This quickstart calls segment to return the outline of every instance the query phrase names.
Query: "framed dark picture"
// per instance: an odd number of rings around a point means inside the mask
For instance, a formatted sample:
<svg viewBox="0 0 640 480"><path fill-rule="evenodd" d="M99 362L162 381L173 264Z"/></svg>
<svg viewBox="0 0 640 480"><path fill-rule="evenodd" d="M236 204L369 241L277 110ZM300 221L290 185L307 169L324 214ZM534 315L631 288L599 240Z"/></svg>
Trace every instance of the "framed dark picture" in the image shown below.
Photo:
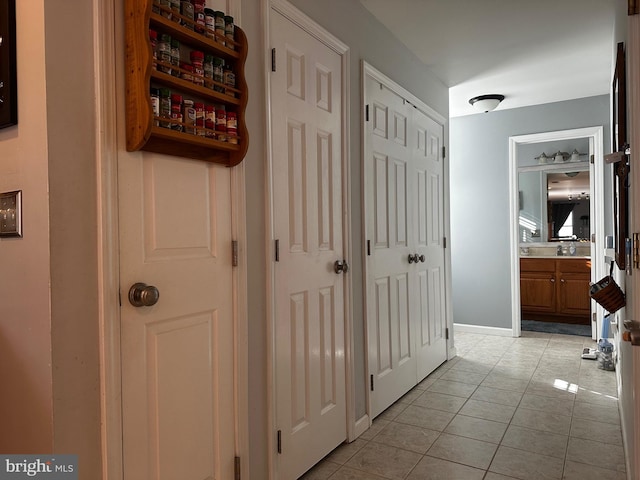
<svg viewBox="0 0 640 480"><path fill-rule="evenodd" d="M612 86L612 98L613 106L612 111L613 115L612 120L612 152L624 152L627 141L626 136L626 82L625 80L626 76L625 55L624 43L620 42L617 46L616 62Z"/></svg>
<svg viewBox="0 0 640 480"><path fill-rule="evenodd" d="M0 0L0 129L17 124L17 102L16 31L15 6L15 0Z"/></svg>
<svg viewBox="0 0 640 480"><path fill-rule="evenodd" d="M628 235L627 228L628 206L628 156L624 154L627 146L626 77L625 54L624 43L618 43L617 48L616 62L612 87L613 116L612 121L612 153L619 153L613 157L614 186L613 184L614 200L613 204L614 210L615 258L617 266L623 271L626 266L626 240Z"/></svg>

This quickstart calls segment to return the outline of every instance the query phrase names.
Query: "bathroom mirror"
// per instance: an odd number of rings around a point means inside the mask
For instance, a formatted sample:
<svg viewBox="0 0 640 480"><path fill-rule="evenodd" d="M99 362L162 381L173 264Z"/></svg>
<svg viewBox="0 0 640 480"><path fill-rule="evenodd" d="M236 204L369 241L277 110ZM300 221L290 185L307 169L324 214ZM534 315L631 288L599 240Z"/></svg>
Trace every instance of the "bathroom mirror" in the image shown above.
<svg viewBox="0 0 640 480"><path fill-rule="evenodd" d="M534 243L555 242L567 240L588 241L590 234L590 184L588 164L571 166L571 172L566 167L561 169L542 166L523 169L518 173L519 195L519 243Z"/></svg>

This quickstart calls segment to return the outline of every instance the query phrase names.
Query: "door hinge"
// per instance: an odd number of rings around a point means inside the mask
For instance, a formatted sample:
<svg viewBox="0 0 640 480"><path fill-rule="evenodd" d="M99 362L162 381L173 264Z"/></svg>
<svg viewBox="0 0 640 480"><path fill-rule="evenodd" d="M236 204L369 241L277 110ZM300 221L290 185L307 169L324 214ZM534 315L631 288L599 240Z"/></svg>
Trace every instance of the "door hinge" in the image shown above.
<svg viewBox="0 0 640 480"><path fill-rule="evenodd" d="M271 70L272 72L276 72L276 48L272 48L271 51Z"/></svg>
<svg viewBox="0 0 640 480"><path fill-rule="evenodd" d="M277 433L277 452L278 454L282 454L282 434L281 430L278 430Z"/></svg>
<svg viewBox="0 0 640 480"><path fill-rule="evenodd" d="M449 328L446 328L445 331L445 339L448 340L449 340Z"/></svg>
<svg viewBox="0 0 640 480"><path fill-rule="evenodd" d="M368 123L369 120L369 104L367 104L365 108L365 118Z"/></svg>
<svg viewBox="0 0 640 480"><path fill-rule="evenodd" d="M241 480L241 463L240 458L239 456L235 456L234 463L234 480Z"/></svg>
<svg viewBox="0 0 640 480"><path fill-rule="evenodd" d="M367 240L367 256L371 256L371 241L369 240Z"/></svg>
<svg viewBox="0 0 640 480"><path fill-rule="evenodd" d="M633 267L637 269L638 268L640 268L640 234L638 233L634 233L633 236Z"/></svg>
<svg viewBox="0 0 640 480"><path fill-rule="evenodd" d="M122 296L120 291L118 291L119 301L119 305L121 308L122 304Z"/></svg>
<svg viewBox="0 0 640 480"><path fill-rule="evenodd" d="M442 157L443 159L446 158L446 146L442 146Z"/></svg>
<svg viewBox="0 0 640 480"><path fill-rule="evenodd" d="M595 164L595 155L590 155L590 162L591 164Z"/></svg>
<svg viewBox="0 0 640 480"><path fill-rule="evenodd" d="M374 376L372 373L370 376L370 390L373 391L374 391Z"/></svg>
<svg viewBox="0 0 640 480"><path fill-rule="evenodd" d="M279 239L276 239L275 242L275 261L278 262L280 261L280 250Z"/></svg>
<svg viewBox="0 0 640 480"><path fill-rule="evenodd" d="M443 248L447 248L447 237L443 237Z"/></svg>
<svg viewBox="0 0 640 480"><path fill-rule="evenodd" d="M232 240L232 266L237 267L238 265L238 241L236 240Z"/></svg>

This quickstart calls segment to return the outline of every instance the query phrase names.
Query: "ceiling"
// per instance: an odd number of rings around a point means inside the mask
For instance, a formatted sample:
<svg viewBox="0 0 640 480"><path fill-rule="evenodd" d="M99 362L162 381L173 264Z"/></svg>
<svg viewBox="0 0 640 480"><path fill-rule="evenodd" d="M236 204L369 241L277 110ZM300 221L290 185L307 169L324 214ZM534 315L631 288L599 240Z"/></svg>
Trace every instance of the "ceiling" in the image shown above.
<svg viewBox="0 0 640 480"><path fill-rule="evenodd" d="M588 198L590 191L589 171L583 171L581 172L555 173L549 173L547 176L547 192L549 200L578 200Z"/></svg>
<svg viewBox="0 0 640 480"><path fill-rule="evenodd" d="M613 39L616 0L360 0L365 7L439 77L450 89L450 117L477 113L468 103L469 99L478 95L498 93L507 97L497 109L506 109L606 94L611 90Z"/></svg>

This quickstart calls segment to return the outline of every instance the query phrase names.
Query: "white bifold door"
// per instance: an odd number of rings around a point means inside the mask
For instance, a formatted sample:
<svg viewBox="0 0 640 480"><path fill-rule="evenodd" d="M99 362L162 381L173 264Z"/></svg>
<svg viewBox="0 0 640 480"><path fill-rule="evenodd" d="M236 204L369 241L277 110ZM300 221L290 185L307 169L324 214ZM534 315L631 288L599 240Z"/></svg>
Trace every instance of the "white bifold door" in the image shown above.
<svg viewBox="0 0 640 480"><path fill-rule="evenodd" d="M365 180L366 301L370 386L370 411L373 419L447 359L445 291L444 206L443 124L425 113L414 100L410 103L398 90L382 81L379 75L365 74L365 98L366 108L363 173Z"/></svg>

